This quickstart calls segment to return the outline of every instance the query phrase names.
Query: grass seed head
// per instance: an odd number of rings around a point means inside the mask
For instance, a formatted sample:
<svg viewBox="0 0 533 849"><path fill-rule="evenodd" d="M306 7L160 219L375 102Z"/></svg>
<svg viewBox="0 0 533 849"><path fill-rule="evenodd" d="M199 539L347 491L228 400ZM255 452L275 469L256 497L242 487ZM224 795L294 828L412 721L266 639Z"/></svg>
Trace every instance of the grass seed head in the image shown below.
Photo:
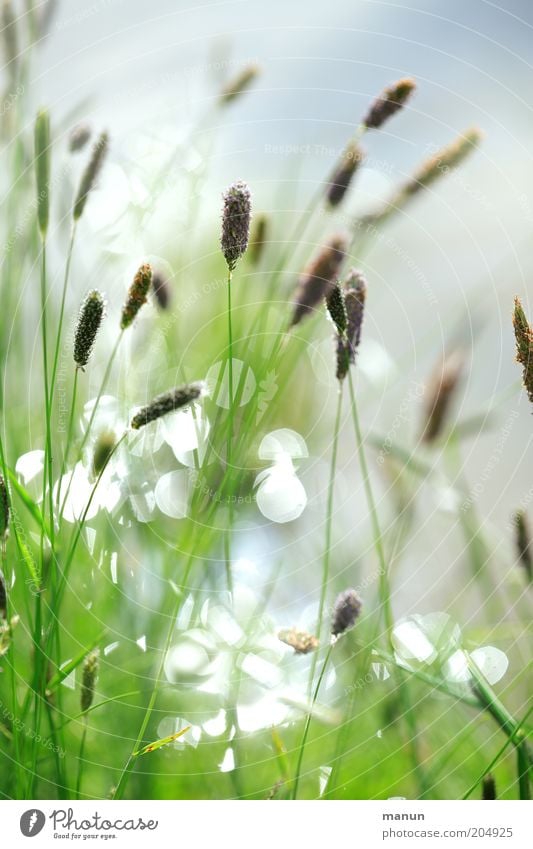
<svg viewBox="0 0 533 849"><path fill-rule="evenodd" d="M477 148L483 137L482 133L476 126L466 130L449 144L443 147L422 163L407 183L402 187L401 192L408 196L415 194L423 188L427 187L442 176L446 176L450 171L459 165Z"/></svg>
<svg viewBox="0 0 533 849"><path fill-rule="evenodd" d="M4 576L0 569L0 620L7 620L7 588Z"/></svg>
<svg viewBox="0 0 533 849"><path fill-rule="evenodd" d="M515 297L513 318L513 322L516 345L516 359L523 367L523 383L528 395L530 401L533 403L533 331L527 320L519 298Z"/></svg>
<svg viewBox="0 0 533 849"><path fill-rule="evenodd" d="M333 637L337 637L353 627L360 614L362 607L362 601L357 592L353 589L347 589L339 594L334 605L331 629L331 633Z"/></svg>
<svg viewBox="0 0 533 849"><path fill-rule="evenodd" d="M351 183L356 172L363 161L365 155L363 150L357 143L352 141L348 145L335 169L332 174L328 184L327 195L327 201L330 207L337 207L342 201Z"/></svg>
<svg viewBox="0 0 533 849"><path fill-rule="evenodd" d="M97 650L89 653L86 657L83 664L80 704L83 714L91 707L94 697L95 688L97 680L99 663Z"/></svg>
<svg viewBox="0 0 533 849"><path fill-rule="evenodd" d="M250 63L244 67L231 79L224 85L220 95L220 99L223 104L229 104L240 97L250 86L260 74L260 69L258 65L254 63Z"/></svg>
<svg viewBox="0 0 533 849"><path fill-rule="evenodd" d="M464 369L464 356L462 351L457 350L445 358L432 375L428 389L428 398L423 436L423 440L428 443L433 442L442 432L445 425L448 412Z"/></svg>
<svg viewBox="0 0 533 849"><path fill-rule="evenodd" d="M100 474L107 464L116 444L116 439L115 434L111 431L103 431L98 436L94 446L92 462L92 471L94 479L97 479Z"/></svg>
<svg viewBox="0 0 533 849"><path fill-rule="evenodd" d="M334 234L326 243L318 253L311 261L300 277L293 303L293 311L290 326L294 326L316 309L329 294L337 278L347 250L347 237L342 234Z"/></svg>
<svg viewBox="0 0 533 849"><path fill-rule="evenodd" d="M234 270L238 261L247 249L249 236L251 213L251 193L247 184L242 181L237 181L228 187L223 196L222 229L221 234L221 248L230 272Z"/></svg>
<svg viewBox="0 0 533 849"><path fill-rule="evenodd" d="M150 264L146 263L140 267L136 273L128 291L128 295L122 311L120 326L122 330L126 329L132 324L140 309L147 301L147 297L152 281L152 269Z"/></svg>
<svg viewBox="0 0 533 849"><path fill-rule="evenodd" d="M496 786L494 777L491 773L487 773L483 778L482 787L482 800L494 800L497 798L496 793Z"/></svg>
<svg viewBox="0 0 533 849"><path fill-rule="evenodd" d="M79 220L84 210L87 199L89 194L94 187L97 179L101 171L109 146L109 140L108 135L105 131L100 136L94 146L89 160L81 179L73 210L73 216L75 221Z"/></svg>
<svg viewBox="0 0 533 849"><path fill-rule="evenodd" d="M298 654L307 654L317 649L319 644L318 640L315 636L303 631L292 628L281 630L278 635L279 640L288 645Z"/></svg>
<svg viewBox="0 0 533 849"><path fill-rule="evenodd" d="M162 310L166 310L169 308L171 297L171 292L169 283L167 278L161 271L154 271L152 278L152 288L158 307Z"/></svg>
<svg viewBox="0 0 533 849"><path fill-rule="evenodd" d="M466 130L449 144L443 147L423 162L406 182L398 187L384 204L374 212L366 215L359 219L360 224L375 226L402 208L414 197L437 180L446 176L457 167L477 148L483 137L482 131L474 127Z"/></svg>
<svg viewBox="0 0 533 849"><path fill-rule="evenodd" d="M336 282L333 286L326 299L326 305L328 313L334 325L339 336L344 338L347 330L348 320L344 291L340 283Z"/></svg>
<svg viewBox="0 0 533 849"><path fill-rule="evenodd" d="M527 577L530 582L533 578L533 551L531 541L531 537L528 519L524 510L518 510L514 516L514 521L516 536L516 547L518 558L526 573Z"/></svg>
<svg viewBox="0 0 533 849"><path fill-rule="evenodd" d="M250 239L249 254L250 260L253 265L257 265L260 261L267 239L267 235L269 224L269 220L267 214L260 214L255 218L254 225Z"/></svg>
<svg viewBox="0 0 533 849"><path fill-rule="evenodd" d="M91 129L89 125L85 123L80 123L73 127L69 135L69 151L73 153L77 152L84 148L91 136Z"/></svg>
<svg viewBox="0 0 533 849"><path fill-rule="evenodd" d="M6 483L4 478L0 473L0 541L5 541L9 531L10 513L9 495Z"/></svg>
<svg viewBox="0 0 533 849"><path fill-rule="evenodd" d="M4 51L6 60L6 64L11 65L9 70L12 77L16 76L19 57L19 42L17 28L17 18L12 0L3 0L2 4L1 17L2 23L1 25L4 44Z"/></svg>
<svg viewBox="0 0 533 849"><path fill-rule="evenodd" d="M403 78L389 85L371 105L370 109L363 122L364 126L368 129L378 129L391 117L405 105L416 89L416 82L411 78Z"/></svg>
<svg viewBox="0 0 533 849"><path fill-rule="evenodd" d="M204 390L204 386L202 382L196 382L176 388L168 392L162 394L153 399L151 403L140 409L133 417L131 421L131 428L137 430L151 422L156 420L169 413L189 405L202 396Z"/></svg>
<svg viewBox="0 0 533 849"><path fill-rule="evenodd" d="M86 296L81 306L75 331L74 338L74 360L78 368L84 368L87 364L94 348L95 341L105 314L105 302L101 293L97 290L92 290Z"/></svg>
<svg viewBox="0 0 533 849"><path fill-rule="evenodd" d="M37 200L37 215L39 228L42 238L46 235L48 229L49 217L50 173L51 150L50 143L50 124L49 115L46 110L42 110L37 114L34 133Z"/></svg>
<svg viewBox="0 0 533 849"><path fill-rule="evenodd" d="M337 379L342 380L346 377L351 364L355 363L356 353L360 342L367 290L366 280L360 271L352 268L348 273L344 283L343 292L347 318L347 325L345 334L337 338Z"/></svg>

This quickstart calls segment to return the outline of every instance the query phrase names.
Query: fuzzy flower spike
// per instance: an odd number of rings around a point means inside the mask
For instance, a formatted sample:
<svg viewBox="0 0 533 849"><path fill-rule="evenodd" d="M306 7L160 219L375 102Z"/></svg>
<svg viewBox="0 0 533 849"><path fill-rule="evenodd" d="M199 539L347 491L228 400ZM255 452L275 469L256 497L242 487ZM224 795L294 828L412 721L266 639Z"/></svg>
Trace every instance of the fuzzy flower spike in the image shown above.
<svg viewBox="0 0 533 849"><path fill-rule="evenodd" d="M455 350L440 363L434 371L429 383L426 407L426 419L422 438L427 443L432 443L441 435L444 429L452 402L457 390L464 368L464 353L460 350Z"/></svg>
<svg viewBox="0 0 533 849"><path fill-rule="evenodd" d="M120 327L123 330L127 328L132 324L140 309L147 301L147 297L152 281L152 267L147 263L141 266L138 270L129 289L127 298L122 311Z"/></svg>
<svg viewBox="0 0 533 849"><path fill-rule="evenodd" d="M202 382L196 382L176 388L153 399L151 403L140 409L133 417L131 421L131 425L132 429L137 430L151 422L156 420L169 413L189 405L202 396L204 390L204 386Z"/></svg>
<svg viewBox="0 0 533 849"><path fill-rule="evenodd" d="M86 713L92 705L98 674L98 668L99 664L98 655L98 651L92 651L86 657L83 665L80 704L82 713Z"/></svg>
<svg viewBox="0 0 533 849"><path fill-rule="evenodd" d="M102 168L109 146L109 139L107 133L103 132L93 147L92 153L81 179L73 210L73 215L74 221L78 221L83 213L88 197L95 185Z"/></svg>
<svg viewBox="0 0 533 849"><path fill-rule="evenodd" d="M10 518L10 510L8 489L4 478L2 474L0 474L0 541L4 542L8 535Z"/></svg>
<svg viewBox="0 0 533 849"><path fill-rule="evenodd" d="M533 403L533 332L524 312L520 299L516 296L513 317L513 322L516 345L516 359L523 367L523 383L528 395L530 401Z"/></svg>
<svg viewBox="0 0 533 849"><path fill-rule="evenodd" d="M238 181L229 186L223 196L222 228L221 237L221 248L230 272L234 270L238 261L245 252L248 246L251 215L251 193L247 184L242 181Z"/></svg>
<svg viewBox="0 0 533 849"><path fill-rule="evenodd" d="M368 129L378 129L391 117L398 111L403 108L414 92L416 88L416 84L413 78L402 78L385 88L381 94L373 102L363 122L364 126Z"/></svg>
<svg viewBox="0 0 533 849"><path fill-rule="evenodd" d="M323 247L307 266L300 277L294 298L292 315L290 327L297 325L303 319L309 316L329 295L334 286L346 254L347 246L347 237L343 234L335 234L329 238Z"/></svg>
<svg viewBox="0 0 533 849"><path fill-rule="evenodd" d="M336 375L339 381L343 381L349 371L350 365L355 362L356 353L360 342L367 288L366 281L362 273L352 268L347 275L344 286L337 284L332 290L326 302L327 309L336 329L337 363L337 370Z"/></svg>
<svg viewBox="0 0 533 849"><path fill-rule="evenodd" d="M222 104L229 104L240 97L252 84L256 79L260 72L259 66L252 62L241 69L236 76L229 80L222 90L220 97Z"/></svg>
<svg viewBox="0 0 533 849"><path fill-rule="evenodd" d="M327 190L327 202L331 208L339 206L346 194L353 180L355 174L364 160L364 152L356 141L351 141L345 149L330 178Z"/></svg>
<svg viewBox="0 0 533 849"><path fill-rule="evenodd" d="M97 290L93 290L88 293L81 306L74 337L74 360L77 367L83 369L87 364L94 348L95 341L105 314L105 303L102 294Z"/></svg>
<svg viewBox="0 0 533 849"><path fill-rule="evenodd" d="M339 594L334 605L331 629L331 634L335 639L353 627L360 614L362 607L362 601L357 592L353 589L347 589Z"/></svg>

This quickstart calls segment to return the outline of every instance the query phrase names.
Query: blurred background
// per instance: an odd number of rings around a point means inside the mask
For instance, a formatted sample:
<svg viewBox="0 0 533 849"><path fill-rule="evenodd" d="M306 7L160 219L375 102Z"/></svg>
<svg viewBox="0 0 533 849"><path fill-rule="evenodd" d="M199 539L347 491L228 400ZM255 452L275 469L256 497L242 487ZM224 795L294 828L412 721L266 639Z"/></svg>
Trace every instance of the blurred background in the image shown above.
<svg viewBox="0 0 533 849"><path fill-rule="evenodd" d="M88 210L96 241L86 230L83 262L105 243L122 268L135 265L140 241L145 252L162 257L177 273L194 258L192 269L215 254L221 190L236 178L246 179L253 191L255 210L271 214L277 239L284 234L286 218L301 213L316 187L326 177L371 99L390 81L406 74L417 78L419 89L407 110L368 140L366 165L336 227L344 230L352 215L372 208L426 156L473 124L481 128L485 136L479 151L455 174L439 182L397 217L395 224L354 260L364 269L371 286L361 370L371 398L363 411L367 427L409 443L419 435L423 404L409 386L426 382L436 361L458 340L469 350L469 367L453 414L457 421L482 416L463 446L462 465L477 502L489 529L508 536L509 513L527 497L531 485L527 458L532 424L527 399L520 390L510 318L513 296L518 293L529 311L530 243L533 224L531 149L531 68L528 58L532 21L529 3L447 2L343 2L303 5L295 2L228 2L190 5L162 0L154 4L108 0L90 3L50 3L49 29L32 72L30 91L36 105L47 102L59 134L82 118L96 129L108 128L112 136L111 165L101 179L99 195ZM258 63L262 73L248 93L222 112L214 109L220 86L246 63ZM329 220L292 259L294 276L333 225ZM153 198L153 175L167 151L175 155L173 166L158 185L155 213L144 214ZM198 172L194 197L201 210L191 235L185 181ZM292 422L310 443L311 452L319 450L305 422ZM135 229L124 227L124 211L138 213ZM446 494L436 493L431 509L446 508ZM327 359L329 342L326 331L319 360ZM246 282L260 298L261 278ZM319 447L325 461L329 450L327 441ZM71 294L73 305L86 285ZM122 234L113 230L118 216ZM332 426L327 415L322 431Z"/></svg>
<svg viewBox="0 0 533 849"><path fill-rule="evenodd" d="M233 180L244 179L252 188L254 213L265 212L271 220L269 242L260 268L244 260L235 277L236 359L241 358L252 306L261 308L279 253L376 95L398 77L414 76L419 87L408 107L363 141L368 157L339 213L315 215L282 276L274 316L283 315L302 268L330 233L352 229L355 218L375 209L426 158L472 125L483 131L482 145L460 168L425 191L361 246L356 242L349 261L364 271L370 287L357 373L359 403L374 486L393 571L394 617L448 611L476 645L493 642L511 658L508 699L517 710L524 704L521 676L529 654L523 620L524 575L517 564L511 516L517 508L531 509L531 410L514 357L513 297L519 295L530 318L533 220L531 6L528 2L412 2L330 0L328 4L253 0L188 4L169 0L72 0L34 6L47 16L47 29L29 66L27 123L19 132L31 139L35 110L43 104L50 110L54 135L54 227L50 242L50 285L59 298L72 197L84 163L67 152L68 133L80 121L111 134L110 157L87 207L77 241L66 311L72 322L85 291L96 284L107 293L110 317L85 380L83 401L95 396L116 331L116 318L132 273L145 258L164 270L172 284L172 309L166 318L150 304L124 347L112 390L126 410L182 378L212 378L226 354L224 266L218 245L221 193ZM272 456L267 433L280 428L306 498L300 511L301 488L292 489L282 506L247 500L236 512L235 573L242 586L264 595L274 574L282 576L268 597L268 611L277 627L312 627L317 607L336 391L331 325L325 320L302 338L303 355L268 427L258 419L255 443L242 462L251 471L247 499ZM150 618L164 600L163 570L156 543L181 537L179 510L145 516L141 531L122 520L109 531L106 554L119 538L123 569L107 578L112 620L118 638L158 645L159 635ZM372 607L377 566L347 403L344 410L335 491L330 594L354 584ZM434 366L459 346L467 363L446 427L459 438L427 447L420 440ZM27 386L14 368L4 380L29 428L12 429L11 450L15 457L43 446L43 423L36 411L42 378L39 350L9 347L11 362L30 361L31 378ZM37 266L27 260L16 293L18 320L35 327ZM220 88L249 62L259 65L260 75L244 96L220 109ZM216 568L219 583L198 580L201 592L224 592L220 551L206 552L204 562ZM169 470L168 460L142 457L147 480ZM74 588L81 605L90 603L90 583ZM148 657L135 668L147 681L154 670ZM479 586L471 580L480 562L489 580ZM404 468L405 458L416 458L420 469ZM153 334L161 332L162 346L149 347ZM105 618L95 605L94 624ZM282 375L268 375L274 388ZM461 793L461 778L450 792Z"/></svg>

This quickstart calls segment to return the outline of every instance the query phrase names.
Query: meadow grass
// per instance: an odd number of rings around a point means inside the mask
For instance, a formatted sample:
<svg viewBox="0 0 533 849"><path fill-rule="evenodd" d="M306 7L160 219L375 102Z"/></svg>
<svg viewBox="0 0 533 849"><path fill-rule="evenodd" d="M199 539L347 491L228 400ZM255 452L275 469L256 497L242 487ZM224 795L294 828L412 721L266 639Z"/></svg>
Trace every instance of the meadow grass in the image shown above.
<svg viewBox="0 0 533 849"><path fill-rule="evenodd" d="M4 123L6 194L2 215L3 257L1 335L0 523L2 558L0 605L0 790L6 798L291 798L470 798L494 791L498 798L530 798L527 626L530 620L528 522L520 520L518 548L506 541L514 575L507 590L487 567L491 547L473 504L454 516L471 569L456 598L484 599L479 636L444 619L407 620L395 610L395 574L415 532L411 509L436 471L467 498L460 451L466 422L453 422L449 404L460 380L438 380L429 399L424 439L412 445L395 440L387 447L395 466L390 502L383 497L378 457L386 442L366 427L361 411L374 400L367 386L358 383L358 354L365 343L364 312L372 311L373 280L362 290L357 268L373 233L393 225L396 212L461 163L481 139L473 129L425 162L384 207L351 222L351 233L336 233L334 212L352 191L373 133L409 104L415 81L402 79L381 93L350 139L340 139L342 157L283 236L276 221L262 217L261 236L248 247L250 216L254 224L253 186L234 182L224 195L220 255L213 250L219 235L186 268L187 283L164 280L171 294L169 303L153 289L162 272L141 256L127 291L80 292L73 282L88 207L113 151L112 128L87 149L79 131L69 149L47 110L38 112L31 137L25 96L18 96ZM258 494L264 484L275 489L269 509L278 509L288 487L298 493L298 455L279 446L257 459L268 435L287 428L308 435L312 451L327 458L324 505L298 537L301 517L284 524L258 512ZM348 533L348 559L342 552L338 484L346 454L355 461L349 471L364 493L365 536ZM56 197L66 190L53 180L64 159L84 157L69 203L69 236L58 219ZM508 651L513 664L504 681L490 684L480 660L485 636ZM311 596L314 603L302 649L285 650L277 632L298 623L279 620L307 607ZM331 380L327 391L317 383L307 352L331 336ZM227 110L258 76L255 65L224 86L214 110ZM521 306L514 319L527 389L533 336ZM243 533L253 537L264 573L243 579ZM429 658L402 652L401 626L434 650ZM42 452L35 474L25 475L16 464L36 448ZM246 726L246 708L262 703L262 720L253 731ZM191 178L191 230L202 213ZM27 76L13 54L11 88ZM341 616L339 598L359 601ZM399 504L391 496L405 483L408 493ZM446 611L462 626L463 606ZM306 256L296 288L291 271ZM204 280L214 281L208 296L198 297ZM183 423L175 445L169 423ZM460 666L460 676L448 674L451 659ZM166 165L153 181L155 196ZM38 338L38 357L27 343Z"/></svg>

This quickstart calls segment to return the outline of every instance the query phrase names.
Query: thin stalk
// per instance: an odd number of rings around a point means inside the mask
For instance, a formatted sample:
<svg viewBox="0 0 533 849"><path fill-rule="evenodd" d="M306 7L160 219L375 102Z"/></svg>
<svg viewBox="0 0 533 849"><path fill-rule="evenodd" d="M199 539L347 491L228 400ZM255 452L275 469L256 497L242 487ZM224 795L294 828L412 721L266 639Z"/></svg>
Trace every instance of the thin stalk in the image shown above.
<svg viewBox="0 0 533 849"><path fill-rule="evenodd" d="M530 770L531 768L530 759L527 751L525 742L517 748L516 756L517 758L517 767L519 786L519 794L520 800L531 800L530 783Z"/></svg>
<svg viewBox="0 0 533 849"><path fill-rule="evenodd" d="M86 505L75 530L72 535L70 544L61 577L57 599L57 609L52 611L57 624L59 612L59 607L67 580L69 570L71 566L79 539L85 523L86 518L100 482L111 459L127 437L129 431L125 431L117 442L108 456L95 482Z"/></svg>
<svg viewBox="0 0 533 849"><path fill-rule="evenodd" d="M86 716L84 716L83 723L83 728L78 759L78 769L76 787L75 797L78 801L80 798L80 794L82 777L83 767L83 759L86 740L88 724L88 720Z"/></svg>
<svg viewBox="0 0 533 849"><path fill-rule="evenodd" d="M114 346L107 364L103 379L102 380L83 438L76 455L78 460L81 456L89 437L92 425L94 421L99 403L104 392L107 386L111 371L124 331L125 330L121 330ZM72 479L71 474L67 487L60 509L60 516L62 517L66 502L71 489Z"/></svg>
<svg viewBox="0 0 533 849"><path fill-rule="evenodd" d="M49 402L51 407L53 401L59 356L64 317L66 297L67 290L76 231L77 224L75 221L72 227L65 269L61 300L57 334L55 344L52 371Z"/></svg>
<svg viewBox="0 0 533 849"><path fill-rule="evenodd" d="M503 755L512 742L511 738L508 738L491 761L485 768L479 777L469 788L462 798L463 802L468 799L476 788L480 785L484 778L494 767ZM518 725L517 731L520 731L533 711L533 707L531 707Z"/></svg>
<svg viewBox="0 0 533 849"><path fill-rule="evenodd" d="M46 655L49 656L51 652L51 648L60 620L60 613L61 605L68 579L68 575L73 561L76 550L86 519L97 489L108 465L111 459L119 448L128 435L128 431L125 431L113 448L106 460L98 476L92 489L86 505L75 530L72 535L70 544L63 569L61 575L53 605L49 610L51 617L50 625L46 643Z"/></svg>
<svg viewBox="0 0 533 849"><path fill-rule="evenodd" d="M54 518L52 492L52 481L53 477L52 462L50 417L49 394L48 350L46 304L47 300L46 271L46 241L43 237L41 244L40 284L41 306L41 331L44 385L45 449L42 502L43 506L43 521L46 517L46 495L48 482L50 543L53 553L54 535ZM35 665L33 682L34 704L34 733L31 749L31 768L28 779L28 797L32 799L37 758L37 746L36 739L40 732L42 702L44 686L44 661L41 644L42 636L42 588L39 587L35 600L35 614L33 634L33 642L35 654ZM44 521L40 536L41 575L44 575Z"/></svg>
<svg viewBox="0 0 533 849"><path fill-rule="evenodd" d="M388 647L392 647L391 637L394 621L391 603L389 572L383 545L383 540L365 452L351 370L348 375L352 414L358 451L366 497L370 515L375 549L379 564L379 592L380 604L384 620ZM407 682L403 679L403 672L397 668L396 675L399 697L402 708L402 714L406 727L413 765L421 793L425 794L429 788L428 782L422 766L418 747L416 718L413 711L409 695Z"/></svg>
<svg viewBox="0 0 533 849"><path fill-rule="evenodd" d="M41 644L42 636L42 611L41 588L36 594L35 605L35 617L33 634L34 656L34 665L35 667L33 681L34 709L34 734L31 749L31 765L28 776L27 794L27 798L30 799L34 797L33 789L35 781L35 774L37 759L37 746L36 739L40 732L42 699L44 674L43 653Z"/></svg>
<svg viewBox="0 0 533 849"><path fill-rule="evenodd" d="M50 543L53 548L54 534L53 501L51 491L53 479L53 466L51 442L50 401L50 389L48 359L47 321L46 246L46 242L43 238L41 245L40 283L41 303L41 328L45 407L45 453L43 479L43 519L45 516L47 479L49 489L48 496ZM41 557L43 556L44 546L44 532L41 530Z"/></svg>
<svg viewBox="0 0 533 849"><path fill-rule="evenodd" d="M297 796L303 758L303 757L310 727L314 707L318 697L319 692L331 654L334 643L330 643L314 692L310 708L307 714L306 721L302 738L299 749L296 769L294 781L294 787L292 797L295 800Z"/></svg>
<svg viewBox="0 0 533 849"><path fill-rule="evenodd" d="M359 460L363 477L363 481L371 522L375 549L379 565L379 592L389 643L393 624L393 617L391 605L388 569L385 556L381 531L367 463L352 377L351 371L348 376L352 415L356 437Z"/></svg>
<svg viewBox="0 0 533 849"><path fill-rule="evenodd" d="M318 637L321 633L325 602L329 580L330 565L334 492L336 476L336 470L343 396L342 387L340 385L338 393L332 451L328 489L326 516L326 522L325 545L323 563L321 593L319 605L317 633Z"/></svg>
<svg viewBox="0 0 533 849"><path fill-rule="evenodd" d="M474 680L473 688L483 707L490 713L502 730L513 743L517 751L517 771L520 799L530 799L530 773L533 766L533 760L528 745L525 733L514 718L496 695L485 677L467 653L468 666Z"/></svg>
<svg viewBox="0 0 533 849"><path fill-rule="evenodd" d="M232 313L231 294L232 272L228 268L227 291L227 310L228 332L228 384L229 402L227 443L226 458L226 466L229 475L231 474L232 462L232 442L234 419L233 371L233 346ZM228 527L224 536L224 542L226 574L228 589L231 595L233 594L233 587L231 563L231 535L233 520L233 508L231 496L230 495L228 504L229 514Z"/></svg>
<svg viewBox="0 0 533 849"><path fill-rule="evenodd" d="M135 761L134 753L138 750L142 741L153 711L157 697L158 691L164 668L165 659L171 644L172 638L175 628L176 617L179 611L181 600L179 595L173 605L170 618L170 623L156 678L149 701L135 743L122 771L112 798L115 799L122 799L124 791ZM192 566L194 554L190 554L185 570L182 585L186 585Z"/></svg>
<svg viewBox="0 0 533 849"><path fill-rule="evenodd" d="M6 660L9 666L9 672L12 707L12 713L15 719L12 726L13 731L15 778L15 786L18 791L20 776L20 755L19 738L18 715L18 706L16 690L16 679L15 656L14 643L12 634L8 652L6 655ZM2 564L2 573L6 576L6 567L7 563L6 552L6 544L4 539L0 544ZM6 616L8 623L11 619L11 601L8 593Z"/></svg>
<svg viewBox="0 0 533 849"><path fill-rule="evenodd" d="M58 508L61 502L60 501L62 480L66 471L74 427L74 422L76 403L79 367L76 367L74 375L74 379L67 432L66 442L62 460L57 489L56 504Z"/></svg>
<svg viewBox="0 0 533 849"><path fill-rule="evenodd" d="M341 417L343 395L341 383L338 390L335 421L329 478L326 513L324 552L323 556L321 589L316 630L319 641L322 630L324 610L329 581L333 510L334 493ZM317 664L317 656L315 652L311 663L309 681L309 695L311 692Z"/></svg>

